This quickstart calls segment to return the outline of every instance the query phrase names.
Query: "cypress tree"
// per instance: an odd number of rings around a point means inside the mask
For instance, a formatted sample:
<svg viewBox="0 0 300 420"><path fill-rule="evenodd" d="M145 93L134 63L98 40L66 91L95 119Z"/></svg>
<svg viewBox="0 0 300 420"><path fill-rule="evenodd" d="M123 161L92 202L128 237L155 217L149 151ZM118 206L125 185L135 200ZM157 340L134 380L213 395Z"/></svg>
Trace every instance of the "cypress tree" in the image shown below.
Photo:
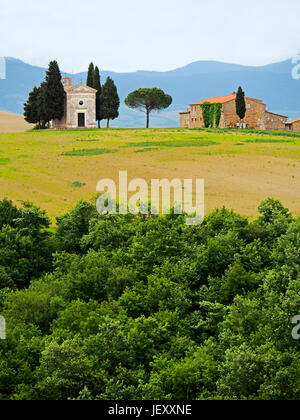
<svg viewBox="0 0 300 420"><path fill-rule="evenodd" d="M64 116L64 112L65 94L64 88L61 82L61 73L57 62L52 60L49 64L48 72L46 72L45 91L45 114L46 112L45 120L49 122L50 121L56 119L60 119Z"/></svg>
<svg viewBox="0 0 300 420"><path fill-rule="evenodd" d="M37 104L38 116L39 126L42 128L46 128L47 124L49 124L50 120L49 115L47 109L47 103L46 90L47 86L46 82L42 82L39 88L38 87Z"/></svg>
<svg viewBox="0 0 300 420"><path fill-rule="evenodd" d="M30 123L36 123L39 129L46 128L46 126L50 121L47 114L46 105L46 84L44 81L38 88L34 87L33 91L30 92L28 100L24 106L24 112L25 120Z"/></svg>
<svg viewBox="0 0 300 420"><path fill-rule="evenodd" d="M92 88L94 88L94 72L95 72L94 68L94 64L91 62L88 69L87 80L86 85Z"/></svg>
<svg viewBox="0 0 300 420"><path fill-rule="evenodd" d="M239 129L241 126L241 122L245 117L246 113L246 109L245 94L241 87L239 87L238 90L236 97L236 113L239 117L240 118Z"/></svg>
<svg viewBox="0 0 300 420"><path fill-rule="evenodd" d="M29 123L38 123L39 129L40 127L38 111L38 107L37 100L38 102L39 89L35 86L32 91L32 92L29 93L29 96L27 101L24 105L24 114L25 120Z"/></svg>
<svg viewBox="0 0 300 420"><path fill-rule="evenodd" d="M98 128L100 128L100 122L103 118L102 101L102 92L101 81L99 69L96 65L94 72L94 77L93 88L97 90L96 99L96 119L98 123Z"/></svg>
<svg viewBox="0 0 300 420"><path fill-rule="evenodd" d="M117 90L117 88L113 80L109 76L105 83L102 87L101 102L102 100L102 111L103 109L102 118L107 120L107 129L109 126L110 120L113 120L119 116L120 99Z"/></svg>

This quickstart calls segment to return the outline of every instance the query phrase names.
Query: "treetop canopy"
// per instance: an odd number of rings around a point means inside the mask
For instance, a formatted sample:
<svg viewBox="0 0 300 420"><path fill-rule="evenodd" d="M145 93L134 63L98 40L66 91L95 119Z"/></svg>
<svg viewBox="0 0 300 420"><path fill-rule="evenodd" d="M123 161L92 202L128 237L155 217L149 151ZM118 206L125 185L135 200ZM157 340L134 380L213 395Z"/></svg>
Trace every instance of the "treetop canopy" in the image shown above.
<svg viewBox="0 0 300 420"><path fill-rule="evenodd" d="M124 103L129 107L134 109L138 109L143 112L158 110L164 109L168 107L172 104L172 98L169 94L165 94L163 90L156 88L143 88L136 90L129 94Z"/></svg>

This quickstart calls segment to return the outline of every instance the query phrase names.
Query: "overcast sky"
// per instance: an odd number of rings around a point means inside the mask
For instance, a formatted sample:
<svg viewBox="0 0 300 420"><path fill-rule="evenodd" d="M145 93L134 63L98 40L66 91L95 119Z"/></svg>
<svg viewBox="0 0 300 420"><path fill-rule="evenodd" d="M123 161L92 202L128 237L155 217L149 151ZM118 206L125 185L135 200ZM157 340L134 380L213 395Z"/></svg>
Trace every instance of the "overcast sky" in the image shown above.
<svg viewBox="0 0 300 420"><path fill-rule="evenodd" d="M85 71L91 59L103 70L125 71L146 70L167 70L179 67L198 60L214 60L244 64L257 65L266 64L286 59L300 52L300 0L253 0L244 2L237 0L143 0L0 0L0 55L19 58L32 64L46 66L50 59L58 59L62 71L75 72Z"/></svg>

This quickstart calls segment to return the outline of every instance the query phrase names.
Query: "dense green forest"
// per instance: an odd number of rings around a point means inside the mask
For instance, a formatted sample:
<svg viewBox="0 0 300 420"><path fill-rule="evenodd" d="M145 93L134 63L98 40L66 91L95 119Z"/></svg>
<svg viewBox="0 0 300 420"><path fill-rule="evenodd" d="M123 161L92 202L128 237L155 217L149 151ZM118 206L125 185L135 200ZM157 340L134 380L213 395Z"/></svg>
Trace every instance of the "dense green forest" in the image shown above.
<svg viewBox="0 0 300 420"><path fill-rule="evenodd" d="M52 230L47 214L28 202L19 207L7 200L0 201L0 313L7 321L7 340L0 340L0 399L44 400L83 399L89 400L216 399L300 399L300 371L299 342L292 338L292 318L300 313L300 219L296 219L276 200L268 199L259 206L260 217L250 223L247 218L223 208L207 216L201 226L187 227L184 215L152 216L97 215L94 203L80 202L73 211L57 219L57 230Z"/></svg>

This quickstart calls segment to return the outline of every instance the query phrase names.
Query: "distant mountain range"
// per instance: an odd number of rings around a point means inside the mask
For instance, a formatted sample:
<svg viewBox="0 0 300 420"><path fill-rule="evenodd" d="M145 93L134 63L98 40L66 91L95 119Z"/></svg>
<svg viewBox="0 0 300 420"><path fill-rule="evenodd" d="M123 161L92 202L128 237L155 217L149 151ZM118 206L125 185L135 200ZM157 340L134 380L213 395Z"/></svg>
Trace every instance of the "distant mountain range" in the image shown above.
<svg viewBox="0 0 300 420"><path fill-rule="evenodd" d="M151 119L152 126L163 127L179 125L179 119L178 112L187 108L190 103L214 96L228 95L240 85L242 86L248 96L262 99L267 105L269 111L286 115L290 118L300 117L300 80L292 79L292 70L294 66L291 60L259 67L246 66L210 61L199 61L174 70L165 72L145 71L140 71L129 73L120 73L105 71L101 73L103 83L108 75L115 80L122 102L119 119L114 121L113 125L123 127L144 126L145 116L141 113L128 109L124 104L124 100L128 94L135 89L142 87L158 87L173 96L173 105L166 111L154 114ZM23 105L34 85L39 85L44 78L46 69L27 64L20 60L12 58L6 58L6 79L0 79L0 110L23 114ZM86 81L86 73L82 73L71 75L67 73L62 75L72 78L74 84Z"/></svg>

